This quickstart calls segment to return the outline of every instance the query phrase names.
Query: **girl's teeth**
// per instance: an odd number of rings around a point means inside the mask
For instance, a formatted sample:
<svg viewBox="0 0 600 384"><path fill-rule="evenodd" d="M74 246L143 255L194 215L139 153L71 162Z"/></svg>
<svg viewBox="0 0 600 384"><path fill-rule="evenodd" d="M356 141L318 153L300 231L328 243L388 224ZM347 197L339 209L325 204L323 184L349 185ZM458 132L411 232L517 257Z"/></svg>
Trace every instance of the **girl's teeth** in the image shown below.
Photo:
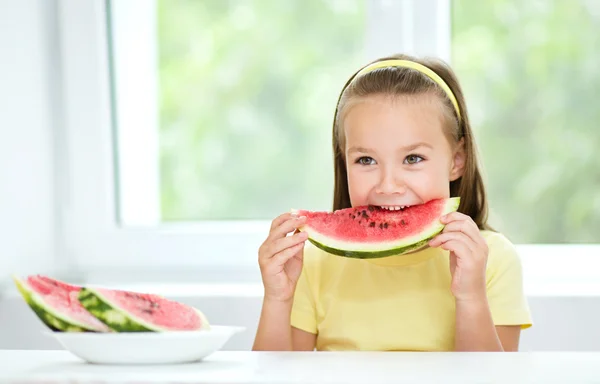
<svg viewBox="0 0 600 384"><path fill-rule="evenodd" d="M410 206L381 206L382 209L393 211L400 210L402 210L409 207Z"/></svg>

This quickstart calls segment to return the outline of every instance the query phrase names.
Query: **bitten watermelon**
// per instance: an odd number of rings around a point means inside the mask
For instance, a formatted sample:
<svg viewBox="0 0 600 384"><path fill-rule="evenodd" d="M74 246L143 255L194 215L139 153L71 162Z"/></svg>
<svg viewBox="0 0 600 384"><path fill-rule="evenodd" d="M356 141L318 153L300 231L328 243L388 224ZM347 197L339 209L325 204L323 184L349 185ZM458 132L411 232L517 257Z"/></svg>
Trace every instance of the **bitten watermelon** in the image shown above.
<svg viewBox="0 0 600 384"><path fill-rule="evenodd" d="M302 210L292 210L294 214L307 217L306 224L298 230L308 232L310 242L319 248L331 254L353 258L377 258L408 253L427 246L428 241L443 230L444 226L439 219L443 215L457 210L460 202L460 197L433 200L424 204L390 210L375 206L368 206L356 207L329 212L314 212Z"/></svg>
<svg viewBox="0 0 600 384"><path fill-rule="evenodd" d="M81 289L80 287L72 285L43 276L35 275L23 279L13 276L16 286L29 306L40 319L45 324L51 329L55 331L68 332L108 332L110 329L87 311L78 300L78 294Z"/></svg>
<svg viewBox="0 0 600 384"><path fill-rule="evenodd" d="M79 292L79 300L84 307L96 317L117 332L150 332L173 331L197 331L211 328L208 321L202 312L194 308L178 302L171 301L157 295L117 290L85 287Z"/></svg>

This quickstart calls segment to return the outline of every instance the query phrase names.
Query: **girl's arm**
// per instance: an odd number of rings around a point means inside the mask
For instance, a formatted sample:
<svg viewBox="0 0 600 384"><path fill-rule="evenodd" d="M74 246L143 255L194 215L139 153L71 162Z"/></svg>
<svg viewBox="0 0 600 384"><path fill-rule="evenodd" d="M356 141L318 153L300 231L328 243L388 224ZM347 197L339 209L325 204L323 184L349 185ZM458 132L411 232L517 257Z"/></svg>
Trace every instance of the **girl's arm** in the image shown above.
<svg viewBox="0 0 600 384"><path fill-rule="evenodd" d="M455 351L518 351L521 327L519 326L494 326L487 300L483 300L476 302L462 302L457 300L456 305Z"/></svg>
<svg viewBox="0 0 600 384"><path fill-rule="evenodd" d="M314 351L316 344L316 335L302 330L294 327L292 327L292 331L293 349L295 351Z"/></svg>
<svg viewBox="0 0 600 384"><path fill-rule="evenodd" d="M258 328L253 348L254 351L310 351L314 350L316 341L316 335L296 328L290 325L290 321L292 302L284 302L265 299L263 305Z"/></svg>
<svg viewBox="0 0 600 384"><path fill-rule="evenodd" d="M493 322L487 299L482 300L466 301L456 300L455 351L503 351L503 346Z"/></svg>
<svg viewBox="0 0 600 384"><path fill-rule="evenodd" d="M308 237L305 232L298 232L297 228L305 223L305 217L296 217L287 212L273 220L269 235L259 249L259 263L263 284L265 289L262 310L254 343L253 350L284 351L307 349L314 349L315 337L304 331L292 331L291 320L291 314L296 286L302 270L304 244ZM287 236L291 232L295 232L292 236Z"/></svg>
<svg viewBox="0 0 600 384"><path fill-rule="evenodd" d="M292 303L291 301L278 301L265 298L263 304L257 332L253 347L253 351L293 351L292 332L292 328L290 322Z"/></svg>
<svg viewBox="0 0 600 384"><path fill-rule="evenodd" d="M519 346L521 329L521 325L513 325L509 326L495 326L499 338L502 344L504 351L511 352L516 352L519 350Z"/></svg>
<svg viewBox="0 0 600 384"><path fill-rule="evenodd" d="M444 231L430 242L430 246L434 247L438 246L450 252L449 266L452 277L451 289L456 301L455 350L460 351L509 351L517 350L520 334L520 327L502 326L495 327L492 317L487 297L486 282L486 266L489 249L478 228L471 218L459 212L453 212L441 218L442 223L446 224Z"/></svg>

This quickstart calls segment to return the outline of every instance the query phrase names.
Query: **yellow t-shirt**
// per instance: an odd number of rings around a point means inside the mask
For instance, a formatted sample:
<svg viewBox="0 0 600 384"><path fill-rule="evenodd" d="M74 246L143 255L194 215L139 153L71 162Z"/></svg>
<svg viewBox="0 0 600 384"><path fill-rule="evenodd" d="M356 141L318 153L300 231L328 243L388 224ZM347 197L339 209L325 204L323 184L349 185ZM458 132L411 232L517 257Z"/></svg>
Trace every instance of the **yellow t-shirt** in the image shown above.
<svg viewBox="0 0 600 384"><path fill-rule="evenodd" d="M439 248L427 248L414 254L367 260L346 258L329 254L306 242L303 270L297 285L291 317L292 326L317 335L316 350L374 350L449 351L454 348L455 301L450 289L451 277L449 267L449 253ZM524 329L532 325L530 311L523 291L521 263L513 245L501 234L489 231L481 231L489 246L487 269L487 294L490 308L495 325L520 325Z"/></svg>

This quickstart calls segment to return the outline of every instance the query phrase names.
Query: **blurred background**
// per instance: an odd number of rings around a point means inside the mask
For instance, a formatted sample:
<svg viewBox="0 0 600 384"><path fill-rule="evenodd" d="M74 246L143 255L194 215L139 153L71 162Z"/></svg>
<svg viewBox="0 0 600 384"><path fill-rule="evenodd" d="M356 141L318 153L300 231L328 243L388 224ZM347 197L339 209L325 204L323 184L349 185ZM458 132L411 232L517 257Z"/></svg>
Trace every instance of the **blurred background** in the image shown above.
<svg viewBox="0 0 600 384"><path fill-rule="evenodd" d="M517 244L524 264L526 290L536 325L523 334L522 350L598 350L600 333L595 324L600 320L600 159L595 150L600 146L600 69L600 1L592 0L421 0L22 0L0 0L0 120L4 140L0 140L0 232L4 241L0 244L0 348L55 348L51 340L43 340L30 330L42 327L15 292L9 274L45 273L77 283L91 282L161 293L199 306L214 323L246 325L249 330L227 348L249 349L259 313L262 291L255 252L266 235L270 219L292 208L329 210L332 202L331 124L338 93L349 76L368 61L397 52L441 57L452 65L461 81L482 158L491 206L491 224Z"/></svg>

